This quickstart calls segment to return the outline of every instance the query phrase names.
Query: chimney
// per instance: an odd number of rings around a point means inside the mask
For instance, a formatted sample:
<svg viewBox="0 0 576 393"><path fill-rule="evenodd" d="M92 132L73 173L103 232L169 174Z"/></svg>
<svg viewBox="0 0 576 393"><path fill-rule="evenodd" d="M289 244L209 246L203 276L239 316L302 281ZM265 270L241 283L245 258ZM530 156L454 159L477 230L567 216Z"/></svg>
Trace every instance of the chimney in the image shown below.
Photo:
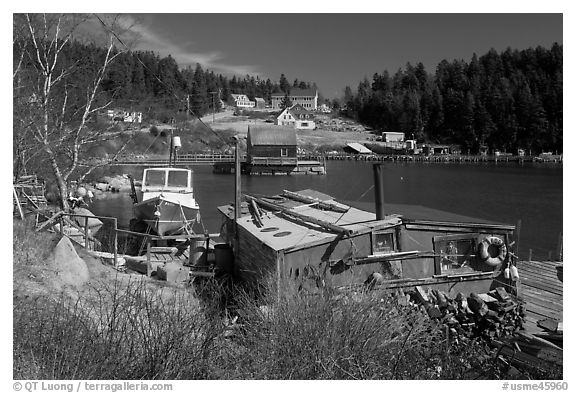
<svg viewBox="0 0 576 393"><path fill-rule="evenodd" d="M384 219L385 215L384 206L384 187L382 175L383 164L373 164L374 185L375 199L376 219L380 220Z"/></svg>

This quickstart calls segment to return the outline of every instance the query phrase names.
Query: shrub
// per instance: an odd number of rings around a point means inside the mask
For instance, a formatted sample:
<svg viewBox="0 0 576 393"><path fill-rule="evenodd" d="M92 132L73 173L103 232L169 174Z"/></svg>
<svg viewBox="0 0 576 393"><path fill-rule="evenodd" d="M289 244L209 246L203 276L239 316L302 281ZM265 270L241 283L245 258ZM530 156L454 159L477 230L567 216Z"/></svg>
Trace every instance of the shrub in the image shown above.
<svg viewBox="0 0 576 393"><path fill-rule="evenodd" d="M14 379L196 379L208 377L209 357L221 329L214 319L207 318L190 294L167 287L158 290L150 287L140 280L132 280L126 285L119 285L118 281L91 288L90 292L74 300L63 295L53 301L44 297L32 298L21 298L14 304Z"/></svg>

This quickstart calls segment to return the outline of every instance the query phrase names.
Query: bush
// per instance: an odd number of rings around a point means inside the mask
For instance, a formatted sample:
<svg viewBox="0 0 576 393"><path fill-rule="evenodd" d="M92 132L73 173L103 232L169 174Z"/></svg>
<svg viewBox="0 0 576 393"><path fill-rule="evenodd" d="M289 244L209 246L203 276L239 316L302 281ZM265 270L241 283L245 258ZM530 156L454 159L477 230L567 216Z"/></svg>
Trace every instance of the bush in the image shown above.
<svg viewBox="0 0 576 393"><path fill-rule="evenodd" d="M170 288L152 289L141 280L137 279L124 286L114 282L104 286L91 288L90 293L74 300L63 295L55 300L43 297L31 298L20 298L14 305L13 347L14 359L14 379L198 379L208 377L210 355L215 345L215 339L222 331L217 321L206 317L194 299L187 293Z"/></svg>
<svg viewBox="0 0 576 393"><path fill-rule="evenodd" d="M157 137L159 135L159 131L157 127L154 125L150 127L149 131L152 136Z"/></svg>

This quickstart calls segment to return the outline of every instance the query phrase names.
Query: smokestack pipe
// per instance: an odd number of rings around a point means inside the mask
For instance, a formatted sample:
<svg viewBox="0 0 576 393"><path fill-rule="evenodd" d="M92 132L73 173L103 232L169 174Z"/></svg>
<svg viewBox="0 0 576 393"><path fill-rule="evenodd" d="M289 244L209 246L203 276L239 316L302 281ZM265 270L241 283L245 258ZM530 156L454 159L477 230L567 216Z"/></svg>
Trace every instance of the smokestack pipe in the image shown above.
<svg viewBox="0 0 576 393"><path fill-rule="evenodd" d="M384 186L382 176L382 164L373 164L374 185L375 199L376 219L380 220L384 219L385 215L384 204Z"/></svg>

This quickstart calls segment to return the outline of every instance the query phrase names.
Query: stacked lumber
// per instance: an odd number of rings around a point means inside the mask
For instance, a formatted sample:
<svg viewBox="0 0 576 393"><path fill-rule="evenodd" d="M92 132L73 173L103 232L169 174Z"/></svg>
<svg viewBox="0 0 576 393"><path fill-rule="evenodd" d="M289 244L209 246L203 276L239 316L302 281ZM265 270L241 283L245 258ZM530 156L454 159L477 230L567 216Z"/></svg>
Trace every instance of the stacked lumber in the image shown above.
<svg viewBox="0 0 576 393"><path fill-rule="evenodd" d="M427 291L417 285L414 289L406 294L401 292L398 298L399 303L406 305L411 303L418 305L432 318L447 326L452 336L461 342L473 338L482 337L488 340L514 335L522 328L524 313L524 306L501 287L484 294L471 293L469 297L459 292L453 299L447 293L434 289Z"/></svg>

